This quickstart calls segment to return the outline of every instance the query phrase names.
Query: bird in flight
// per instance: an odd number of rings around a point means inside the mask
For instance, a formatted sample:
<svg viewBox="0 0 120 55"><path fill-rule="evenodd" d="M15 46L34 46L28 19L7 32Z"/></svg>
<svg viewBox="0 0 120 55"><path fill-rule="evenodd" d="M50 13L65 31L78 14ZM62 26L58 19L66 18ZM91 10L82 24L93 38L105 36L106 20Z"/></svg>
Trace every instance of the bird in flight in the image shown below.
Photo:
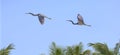
<svg viewBox="0 0 120 55"><path fill-rule="evenodd" d="M72 23L74 25L81 25L90 26L92 25L85 24L83 18L80 14L77 14L77 17L78 21L79 22L75 23L71 20L66 20Z"/></svg>
<svg viewBox="0 0 120 55"><path fill-rule="evenodd" d="M39 21L43 26L45 19L43 18L47 18L51 20L52 19L42 14L34 14L30 12L25 14L31 14L33 16L38 16Z"/></svg>

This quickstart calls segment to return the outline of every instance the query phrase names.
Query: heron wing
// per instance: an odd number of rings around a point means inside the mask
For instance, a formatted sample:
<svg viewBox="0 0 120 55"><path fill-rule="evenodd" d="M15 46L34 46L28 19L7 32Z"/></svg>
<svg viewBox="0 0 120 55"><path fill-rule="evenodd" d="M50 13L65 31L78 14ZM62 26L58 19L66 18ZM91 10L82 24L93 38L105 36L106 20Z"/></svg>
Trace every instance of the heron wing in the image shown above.
<svg viewBox="0 0 120 55"><path fill-rule="evenodd" d="M42 24L44 24L44 17L42 16L38 16L39 22Z"/></svg>
<svg viewBox="0 0 120 55"><path fill-rule="evenodd" d="M84 24L84 21L82 16L78 15L77 17L79 25L80 24Z"/></svg>

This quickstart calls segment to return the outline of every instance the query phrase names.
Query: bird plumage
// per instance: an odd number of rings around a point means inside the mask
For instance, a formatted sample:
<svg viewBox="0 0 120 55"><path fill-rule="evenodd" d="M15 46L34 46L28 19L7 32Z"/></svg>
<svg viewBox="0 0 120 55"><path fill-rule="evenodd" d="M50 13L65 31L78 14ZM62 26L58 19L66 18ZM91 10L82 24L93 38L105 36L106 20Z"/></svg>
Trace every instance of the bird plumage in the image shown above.
<svg viewBox="0 0 120 55"><path fill-rule="evenodd" d="M43 25L44 24L44 20L45 20L43 16L38 16L39 22Z"/></svg>
<svg viewBox="0 0 120 55"><path fill-rule="evenodd" d="M67 20L67 21L72 22L73 25L81 25L90 26L92 25L88 25L84 23L83 17L79 14L77 14L77 17L78 21L79 22L75 23L71 20Z"/></svg>
<svg viewBox="0 0 120 55"><path fill-rule="evenodd" d="M85 24L83 20L83 17L79 14L77 15L78 23L78 24L83 25L81 24Z"/></svg>
<svg viewBox="0 0 120 55"><path fill-rule="evenodd" d="M34 14L30 12L25 14L30 14L34 16L38 16L39 21L43 26L45 19L44 18L52 19L44 15L40 14Z"/></svg>

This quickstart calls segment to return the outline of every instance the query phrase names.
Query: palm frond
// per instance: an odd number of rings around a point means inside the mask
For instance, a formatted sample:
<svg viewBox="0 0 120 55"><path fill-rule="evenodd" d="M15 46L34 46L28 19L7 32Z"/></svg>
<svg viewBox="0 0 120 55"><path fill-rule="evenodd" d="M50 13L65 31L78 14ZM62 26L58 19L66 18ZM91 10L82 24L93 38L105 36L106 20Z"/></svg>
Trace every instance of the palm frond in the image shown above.
<svg viewBox="0 0 120 55"><path fill-rule="evenodd" d="M97 43L93 44L94 43L89 43L89 46L91 46L97 51L101 53L101 54L110 55L112 54L113 55L113 53L111 53L107 45L108 44L103 43L105 44L101 43Z"/></svg>
<svg viewBox="0 0 120 55"><path fill-rule="evenodd" d="M4 48L0 50L0 55L9 55L11 50L14 49L14 45L13 44L9 44L8 47Z"/></svg>
<svg viewBox="0 0 120 55"><path fill-rule="evenodd" d="M50 55L63 55L64 54L64 50L61 48L57 46L56 46L55 42L52 42L52 44L50 48Z"/></svg>
<svg viewBox="0 0 120 55"><path fill-rule="evenodd" d="M115 55L119 54L120 44L120 40L117 44L116 42L116 45L114 49L114 55Z"/></svg>
<svg viewBox="0 0 120 55"><path fill-rule="evenodd" d="M83 53L83 55L90 55L91 54L91 50L85 50Z"/></svg>

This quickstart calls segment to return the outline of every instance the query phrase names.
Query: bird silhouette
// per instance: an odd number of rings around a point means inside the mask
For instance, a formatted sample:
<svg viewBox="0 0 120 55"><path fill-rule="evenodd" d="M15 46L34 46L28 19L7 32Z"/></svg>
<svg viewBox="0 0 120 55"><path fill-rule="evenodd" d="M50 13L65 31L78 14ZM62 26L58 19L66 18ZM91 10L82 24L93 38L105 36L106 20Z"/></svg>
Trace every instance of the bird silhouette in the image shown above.
<svg viewBox="0 0 120 55"><path fill-rule="evenodd" d="M42 14L34 14L30 12L25 14L31 14L33 16L38 16L39 21L43 26L45 19L43 18L47 18L51 20L52 19Z"/></svg>
<svg viewBox="0 0 120 55"><path fill-rule="evenodd" d="M90 26L92 25L85 24L83 18L80 14L77 14L77 17L78 21L79 22L75 23L71 20L66 20L72 23L74 25L81 25Z"/></svg>

